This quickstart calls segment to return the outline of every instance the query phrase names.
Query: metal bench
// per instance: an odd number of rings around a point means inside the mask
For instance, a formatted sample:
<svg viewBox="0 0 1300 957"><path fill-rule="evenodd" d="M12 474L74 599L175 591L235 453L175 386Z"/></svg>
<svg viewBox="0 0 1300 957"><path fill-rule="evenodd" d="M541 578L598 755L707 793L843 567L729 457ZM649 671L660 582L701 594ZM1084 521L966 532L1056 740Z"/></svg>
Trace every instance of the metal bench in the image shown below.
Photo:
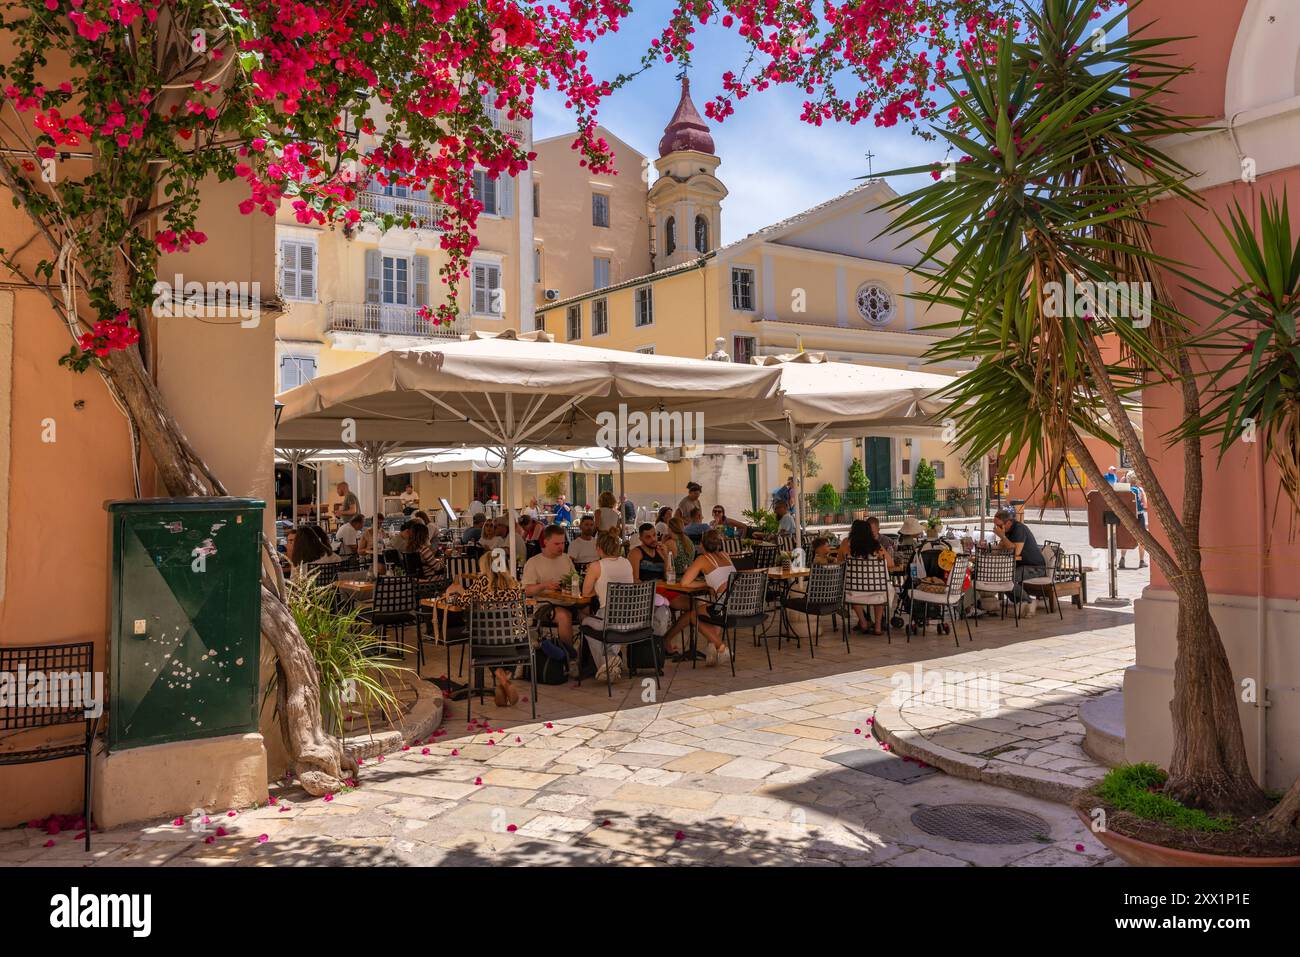
<svg viewBox="0 0 1300 957"><path fill-rule="evenodd" d="M99 715L88 716L83 683L94 676L94 648L90 641L57 645L0 647L0 674L10 678L12 690L8 700L0 704L0 740L13 734L84 722L84 738L56 741L25 750L0 750L0 766L29 764L81 756L84 763L83 819L86 851L90 851L92 766L90 758ZM53 687L50 678L74 675L77 681L61 681L62 687L74 686L82 690L82 701L49 700ZM31 677L38 674L46 682L40 705L30 705L17 696L27 697Z"/></svg>

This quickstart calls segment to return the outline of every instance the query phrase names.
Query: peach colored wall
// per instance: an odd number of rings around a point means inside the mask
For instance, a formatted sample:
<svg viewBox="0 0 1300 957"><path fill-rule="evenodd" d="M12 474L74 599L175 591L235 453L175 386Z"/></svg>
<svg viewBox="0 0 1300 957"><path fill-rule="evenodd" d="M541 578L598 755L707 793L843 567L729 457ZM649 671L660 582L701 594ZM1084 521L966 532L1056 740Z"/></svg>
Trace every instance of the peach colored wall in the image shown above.
<svg viewBox="0 0 1300 957"><path fill-rule="evenodd" d="M1220 464L1216 447L1207 441L1204 448L1204 491L1201 531L1203 563L1210 592L1255 595L1261 550L1257 516L1257 446L1237 442ZM1175 42L1169 47L1177 61L1194 65L1196 70L1176 83L1171 104L1178 112L1223 118L1229 59L1247 0L1148 0L1134 14L1135 22L1157 21L1152 31L1159 35L1198 34ZM1256 208L1262 195L1300 197L1300 168L1294 167L1258 177L1254 184L1233 181L1200 192L1207 209L1176 200L1158 204L1152 212L1157 252L1190 265L1202 279L1220 288L1232 288L1230 273L1211 251L1192 224L1214 239L1221 235L1215 216L1223 217L1236 201L1247 209ZM1277 477L1274 469L1266 464L1265 479L1269 505L1266 538L1273 548L1264 565L1265 593L1276 598L1300 598L1300 577L1295 571L1300 559L1300 546L1287 540L1295 517L1287 500L1276 502ZM1168 387L1152 387L1145 394L1148 451L1158 458L1158 472L1176 504L1184 486L1181 454L1175 449L1159 450L1155 438L1178 420L1178 399ZM1174 284L1176 302L1201 327L1213 317L1212 310ZM1165 577L1153 566L1152 586L1169 587ZM1294 69L1294 64L1255 64L1254 69Z"/></svg>
<svg viewBox="0 0 1300 957"><path fill-rule="evenodd" d="M1210 592L1256 595L1257 573L1261 552L1256 509L1258 483L1256 457L1261 446L1236 442L1220 464L1215 443L1204 443L1204 489L1201 534L1203 565ZM1260 195L1289 193L1293 203L1300 195L1300 167L1262 177L1252 186L1238 182L1215 187L1200 194L1209 208L1200 210L1186 203L1164 203L1154 208L1151 221L1167 228L1158 232L1157 250L1191 265L1204 280L1226 290L1233 285L1228 272L1189 223L1195 223L1212 238L1219 228L1213 216L1225 216L1235 199L1247 209L1257 204ZM1276 501L1277 474L1272 465L1266 465L1265 474L1269 519L1266 538L1272 549L1264 564L1265 593L1276 598L1300 598L1300 545L1287 539L1296 517L1287 498ZM1145 417L1148 437L1168 431L1179 418L1179 400L1167 386L1147 390ZM1149 437L1148 449L1155 456L1161 480L1177 505L1184 486L1181 451L1168 449L1158 452L1156 443ZM1212 310L1189 295L1182 293L1175 295L1179 305L1200 325L1214 316ZM1164 577L1153 567L1152 582L1155 587L1168 587Z"/></svg>

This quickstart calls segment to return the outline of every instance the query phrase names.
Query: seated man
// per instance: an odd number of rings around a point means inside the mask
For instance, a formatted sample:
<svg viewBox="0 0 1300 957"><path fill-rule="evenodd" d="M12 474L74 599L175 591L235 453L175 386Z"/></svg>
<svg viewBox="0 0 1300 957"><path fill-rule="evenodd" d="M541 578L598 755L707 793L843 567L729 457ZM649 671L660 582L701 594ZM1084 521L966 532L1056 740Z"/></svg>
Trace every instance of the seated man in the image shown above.
<svg viewBox="0 0 1300 957"><path fill-rule="evenodd" d="M351 516L349 521L340 528L336 536L339 546L339 554L344 557L358 554L358 550L365 522L362 514L356 513Z"/></svg>
<svg viewBox="0 0 1300 957"><path fill-rule="evenodd" d="M571 523L572 519L572 512L562 492L559 496L554 508L554 523L561 525L567 525Z"/></svg>
<svg viewBox="0 0 1300 957"><path fill-rule="evenodd" d="M1046 561L1032 532L1021 522L1017 521L1013 508L1003 508L995 513L993 523L995 531L999 538L998 549L1013 551L1016 560L1013 599L1021 605L1021 617L1032 617L1036 609L1036 602L1024 589L1022 583L1024 579L1046 576Z"/></svg>
<svg viewBox="0 0 1300 957"><path fill-rule="evenodd" d="M697 539L709 530L710 526L703 521L701 509L697 506L692 508L688 523L685 525L684 532L690 538Z"/></svg>
<svg viewBox="0 0 1300 957"><path fill-rule="evenodd" d="M499 548L504 549L508 554L510 547L510 540L506 534L509 527L509 519L505 517L494 519L488 519L484 524L484 529L479 543L487 552ZM526 542L516 527L514 534L516 557L522 560L526 555Z"/></svg>
<svg viewBox="0 0 1300 957"><path fill-rule="evenodd" d="M580 534L568 544L568 555L573 562L586 565L598 559L596 548L595 529L595 518L591 515L585 515L579 522Z"/></svg>
<svg viewBox="0 0 1300 957"><path fill-rule="evenodd" d="M464 529L461 535L461 544L472 544L479 543L486 525L486 515L482 512L478 512L473 514L473 522L471 527Z"/></svg>
<svg viewBox="0 0 1300 957"><path fill-rule="evenodd" d="M778 534L784 534L794 537L798 535L798 528L794 517L790 512L788 505L784 500L778 499L774 504L773 509L778 522Z"/></svg>
<svg viewBox="0 0 1300 957"><path fill-rule="evenodd" d="M525 595L531 597L542 591L557 591L561 589L560 579L575 572L572 560L564 551L566 534L560 525L549 525L542 532L540 553L528 559L524 566L522 579ZM559 638L572 658L576 654L573 631L573 614L569 608L550 605L543 602L539 611L549 611L556 624Z"/></svg>

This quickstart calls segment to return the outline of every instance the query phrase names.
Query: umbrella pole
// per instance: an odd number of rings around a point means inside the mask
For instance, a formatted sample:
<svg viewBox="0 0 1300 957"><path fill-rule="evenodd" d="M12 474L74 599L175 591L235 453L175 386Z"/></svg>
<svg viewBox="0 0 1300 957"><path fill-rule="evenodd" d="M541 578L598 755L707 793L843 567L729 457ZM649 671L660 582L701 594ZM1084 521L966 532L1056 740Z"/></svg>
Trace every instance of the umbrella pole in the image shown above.
<svg viewBox="0 0 1300 957"><path fill-rule="evenodd" d="M318 461L315 466L316 506L316 523L323 526L323 481L324 463Z"/></svg>
<svg viewBox="0 0 1300 957"><path fill-rule="evenodd" d="M619 447L613 451L618 462L619 470L619 490L620 496L626 498L625 487L625 472L624 463L625 457L628 451L627 447Z"/></svg>
<svg viewBox="0 0 1300 957"><path fill-rule="evenodd" d="M503 493L503 501L508 521L507 529L510 561L510 575L514 576L517 563L515 532L515 523L512 496L512 487L514 468L515 446L508 442L505 446L505 479Z"/></svg>
<svg viewBox="0 0 1300 957"><path fill-rule="evenodd" d="M295 456L291 464L291 491L290 518L291 528L296 528L297 524L297 516L296 512L297 504L299 456Z"/></svg>
<svg viewBox="0 0 1300 957"><path fill-rule="evenodd" d="M379 576L380 543L380 524L379 517L382 504L382 488L384 472L381 457L376 453L374 460L374 479L375 483L374 506L374 513L372 517L372 578L377 580Z"/></svg>

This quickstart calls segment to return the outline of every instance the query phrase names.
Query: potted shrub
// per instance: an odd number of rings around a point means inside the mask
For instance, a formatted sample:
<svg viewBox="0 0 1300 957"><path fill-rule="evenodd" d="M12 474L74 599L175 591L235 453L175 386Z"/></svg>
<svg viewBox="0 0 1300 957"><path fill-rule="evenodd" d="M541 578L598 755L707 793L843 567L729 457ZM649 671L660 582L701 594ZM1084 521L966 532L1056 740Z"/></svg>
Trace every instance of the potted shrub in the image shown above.
<svg viewBox="0 0 1300 957"><path fill-rule="evenodd" d="M937 515L932 514L926 523L927 537L931 540L936 540L943 526L942 518Z"/></svg>
<svg viewBox="0 0 1300 957"><path fill-rule="evenodd" d="M870 482L859 459L854 458L849 465L846 493L846 506L854 520L864 520L867 516L868 497L870 489Z"/></svg>
<svg viewBox="0 0 1300 957"><path fill-rule="evenodd" d="M933 507L935 495L936 479L935 469L926 459L922 458L917 465L913 482L913 498L921 515L930 516L935 514Z"/></svg>
<svg viewBox="0 0 1300 957"><path fill-rule="evenodd" d="M841 501L839 494L830 483L824 483L818 491L815 497L815 503L820 515L821 524L825 525L833 521L837 515Z"/></svg>
<svg viewBox="0 0 1300 957"><path fill-rule="evenodd" d="M1071 804L1081 820L1109 850L1132 866L1300 866L1300 836L1281 837L1266 830L1258 817L1239 820L1227 815L1213 815L1187 806L1162 792L1169 776L1150 762L1120 766L1110 770L1099 783L1078 793Z"/></svg>

